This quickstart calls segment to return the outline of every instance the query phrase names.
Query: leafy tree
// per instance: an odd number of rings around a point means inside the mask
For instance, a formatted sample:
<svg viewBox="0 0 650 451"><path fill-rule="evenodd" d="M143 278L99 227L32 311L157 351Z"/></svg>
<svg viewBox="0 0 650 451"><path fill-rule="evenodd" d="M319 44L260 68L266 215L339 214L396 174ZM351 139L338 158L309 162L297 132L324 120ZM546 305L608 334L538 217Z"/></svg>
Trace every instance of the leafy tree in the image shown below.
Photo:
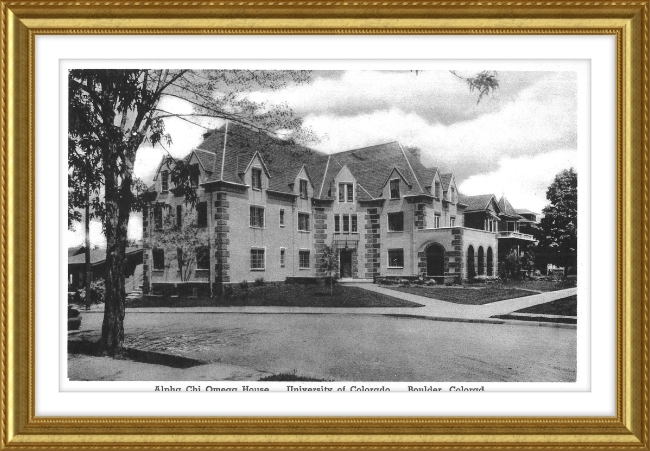
<svg viewBox="0 0 650 451"><path fill-rule="evenodd" d="M544 216L540 224L540 242L538 246L538 252L543 254L550 263L564 267L564 276L566 277L569 267L576 267L577 261L577 173L571 168L557 174L547 191L546 196L550 203L542 212Z"/></svg>
<svg viewBox="0 0 650 451"><path fill-rule="evenodd" d="M338 251L333 247L328 245L324 245L322 249L321 255L321 259L322 269L326 271L329 277L330 289L330 296L333 296L333 291L334 281L338 274L339 266Z"/></svg>
<svg viewBox="0 0 650 451"><path fill-rule="evenodd" d="M180 273L181 281L188 281L197 264L199 258L209 258L208 250L209 246L208 236L204 227L198 227L196 223L196 210L187 203L181 216L181 226L178 225L177 218L170 210L164 216L161 229L152 234L151 239L152 246L163 250L165 258L165 267L171 267L174 261ZM168 204L159 204L155 207L163 210L168 208Z"/></svg>
<svg viewBox="0 0 650 451"><path fill-rule="evenodd" d="M210 70L205 71L185 70L152 70L148 69L90 70L69 70L68 78L69 100L68 148L69 162L69 225L80 218L75 211L91 203L94 216L102 221L107 242L105 307L100 346L109 356L123 354L125 301L124 272L128 225L130 213L142 209L143 199L137 195L146 188L134 175L136 157L142 146L167 146L173 139L165 130L165 118L176 118L195 124L198 118L219 118L246 125L263 132L296 139L304 138L301 119L296 117L286 105L272 105L251 100L247 92L281 89L290 84L309 82L309 73L302 71ZM191 203L196 201L195 188L191 186L188 166L178 161L171 175L176 187ZM192 113L184 114L167 111L161 102L166 99L179 99L193 106ZM86 186L95 194L90 202L75 193L83 193Z"/></svg>

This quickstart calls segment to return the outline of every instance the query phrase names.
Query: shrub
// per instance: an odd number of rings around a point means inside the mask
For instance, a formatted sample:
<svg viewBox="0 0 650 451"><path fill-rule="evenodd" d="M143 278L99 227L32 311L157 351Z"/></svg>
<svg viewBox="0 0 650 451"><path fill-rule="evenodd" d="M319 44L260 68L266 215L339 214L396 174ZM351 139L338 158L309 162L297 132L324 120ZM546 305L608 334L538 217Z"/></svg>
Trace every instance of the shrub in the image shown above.
<svg viewBox="0 0 650 451"><path fill-rule="evenodd" d="M436 279L430 279L427 281L427 285L429 286L433 286L437 284L438 283L434 280Z"/></svg>
<svg viewBox="0 0 650 451"><path fill-rule="evenodd" d="M224 285L223 290L224 288L224 295L227 296L232 296L234 292L233 286L231 285Z"/></svg>
<svg viewBox="0 0 650 451"><path fill-rule="evenodd" d="M246 290L248 290L249 285L247 280L244 280L239 284L241 289Z"/></svg>
<svg viewBox="0 0 650 451"><path fill-rule="evenodd" d="M265 282L264 278L262 277L260 277L255 279L254 284L256 286L263 286Z"/></svg>

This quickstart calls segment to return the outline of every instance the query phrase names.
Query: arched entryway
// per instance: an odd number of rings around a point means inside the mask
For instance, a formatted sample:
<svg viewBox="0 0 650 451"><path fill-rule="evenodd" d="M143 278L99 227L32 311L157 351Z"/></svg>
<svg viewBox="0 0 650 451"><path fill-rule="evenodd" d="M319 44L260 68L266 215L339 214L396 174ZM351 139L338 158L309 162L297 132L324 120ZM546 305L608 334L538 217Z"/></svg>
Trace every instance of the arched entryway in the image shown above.
<svg viewBox="0 0 650 451"><path fill-rule="evenodd" d="M426 251L427 273L427 277L444 277L444 248L440 245L436 243L432 243L427 247Z"/></svg>
<svg viewBox="0 0 650 451"><path fill-rule="evenodd" d="M487 274L488 276L492 276L494 275L493 266L493 252L491 247L488 247L487 254Z"/></svg>
<svg viewBox="0 0 650 451"><path fill-rule="evenodd" d="M484 275L484 251L482 246L480 246L478 250L478 275Z"/></svg>
<svg viewBox="0 0 650 451"><path fill-rule="evenodd" d="M475 267L475 255L473 246L469 245L467 252L467 277L468 279L472 279L474 278L476 274Z"/></svg>

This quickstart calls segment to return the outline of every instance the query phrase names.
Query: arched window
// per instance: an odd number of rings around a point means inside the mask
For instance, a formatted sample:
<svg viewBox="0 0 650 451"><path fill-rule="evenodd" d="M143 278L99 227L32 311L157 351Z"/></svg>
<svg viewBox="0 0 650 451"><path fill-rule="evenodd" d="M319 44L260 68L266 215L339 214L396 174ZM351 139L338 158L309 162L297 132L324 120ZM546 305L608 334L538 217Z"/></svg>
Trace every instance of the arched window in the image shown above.
<svg viewBox="0 0 650 451"><path fill-rule="evenodd" d="M473 279L476 275L475 266L475 262L474 249L471 245L468 247L467 254L467 278L469 279Z"/></svg>
<svg viewBox="0 0 650 451"><path fill-rule="evenodd" d="M478 275L484 275L484 251L482 245L478 250Z"/></svg>
<svg viewBox="0 0 650 451"><path fill-rule="evenodd" d="M487 274L488 276L492 276L494 275L493 266L493 252L491 247L488 247L487 254Z"/></svg>

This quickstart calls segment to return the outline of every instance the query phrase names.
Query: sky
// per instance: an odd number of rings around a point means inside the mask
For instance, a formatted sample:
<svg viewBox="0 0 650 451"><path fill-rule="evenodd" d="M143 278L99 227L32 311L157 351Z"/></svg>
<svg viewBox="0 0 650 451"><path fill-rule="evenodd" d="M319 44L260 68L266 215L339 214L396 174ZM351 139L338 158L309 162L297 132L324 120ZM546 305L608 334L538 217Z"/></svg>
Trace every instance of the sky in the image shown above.
<svg viewBox="0 0 650 451"><path fill-rule="evenodd" d="M470 91L465 81L448 71L317 71L312 73L312 83L287 87L281 90L249 93L252 100L274 103L285 103L299 116L304 118L304 125L312 130L318 140L305 145L328 154L398 140L404 147L420 147L424 166L438 166L441 172L454 172L460 193L471 195L491 193L499 197L504 193L515 208L525 208L539 213L547 203L544 193L558 171L577 165L577 75L573 72L498 72L499 89L477 103L478 93ZM172 117L164 121L174 143L166 149L143 147L139 150L135 168L136 175L147 183L151 181L162 156L168 151L175 157L182 157L200 144L205 130L222 124L218 119L200 120L200 127ZM163 101L162 110L191 113L192 106L178 99ZM138 215L132 215L129 229L130 237L137 239L141 237L141 223ZM91 226L91 241L100 246L105 243L100 224L94 222ZM83 242L82 230L68 232L69 246ZM469 72L455 72L462 77L474 76Z"/></svg>

